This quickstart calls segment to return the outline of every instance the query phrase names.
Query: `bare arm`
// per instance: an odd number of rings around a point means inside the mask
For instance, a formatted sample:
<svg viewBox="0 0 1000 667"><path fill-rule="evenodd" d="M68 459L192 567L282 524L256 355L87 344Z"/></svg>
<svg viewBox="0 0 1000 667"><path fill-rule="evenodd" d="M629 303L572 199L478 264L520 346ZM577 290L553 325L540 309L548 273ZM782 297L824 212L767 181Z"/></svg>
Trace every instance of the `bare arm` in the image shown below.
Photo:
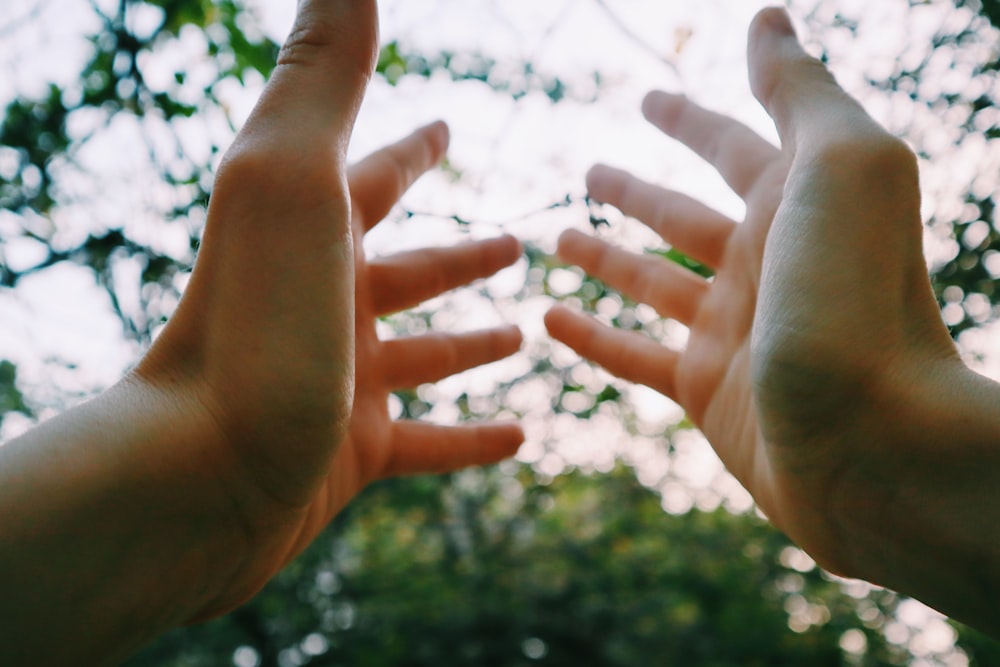
<svg viewBox="0 0 1000 667"><path fill-rule="evenodd" d="M762 11L750 30L750 73L754 91L777 123L783 146L779 151L741 125L679 97L653 92L643 105L647 119L712 163L746 205L746 218L740 224L695 201L607 167L596 167L587 179L591 195L645 222L674 246L716 269L711 282L657 258L637 257L574 231L562 237L560 255L691 328L687 347L676 351L634 332L615 331L559 306L547 316L551 334L620 376L652 386L678 401L700 426L732 473L743 483L774 523L830 570L895 588L989 632L1000 632L995 600L1000 590L1000 494L995 480L1000 472L1000 387L970 371L961 361L942 322L930 288L921 247L920 197L915 156L875 123L798 44L784 12L775 9Z"/></svg>
<svg viewBox="0 0 1000 667"><path fill-rule="evenodd" d="M133 373L98 398L45 423L0 450L0 664L113 664L171 627L225 613L248 599L318 534L333 516L367 483L389 475L448 470L511 456L523 438L518 425L491 423L450 428L390 420L388 392L423 383L512 354L520 346L520 333L512 328L384 341L375 334L375 319L491 273L517 260L521 247L509 237L367 261L360 249L363 234L381 220L409 185L444 156L449 136L444 124L430 125L348 169L343 156L376 49L375 1L306 0L264 96L224 161L213 194L202 251L179 310Z"/></svg>

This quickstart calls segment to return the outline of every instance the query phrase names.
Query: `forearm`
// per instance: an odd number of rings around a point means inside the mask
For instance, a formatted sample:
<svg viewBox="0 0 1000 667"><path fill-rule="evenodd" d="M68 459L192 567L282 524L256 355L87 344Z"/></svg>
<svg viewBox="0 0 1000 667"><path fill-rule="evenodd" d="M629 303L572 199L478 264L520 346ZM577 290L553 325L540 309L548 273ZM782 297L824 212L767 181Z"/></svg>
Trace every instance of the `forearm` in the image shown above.
<svg viewBox="0 0 1000 667"><path fill-rule="evenodd" d="M901 384L902 398L892 437L899 447L885 481L875 480L887 502L883 521L871 521L880 514L874 506L866 521L859 522L858 547L873 554L871 578L913 596L951 616L994 635L1000 634L1000 529L1000 496L997 473L1000 469L1000 385L981 377L958 362L923 364L920 381Z"/></svg>
<svg viewBox="0 0 1000 667"><path fill-rule="evenodd" d="M213 554L224 553L225 542L241 538L226 532L228 523L213 515L210 503L198 502L186 488L212 488L197 479L212 475L212 462L191 459L188 479L165 474L155 459L136 456L137 445L176 448L185 444L163 434L178 435L178 420L165 413L150 387L129 379L96 399L47 422L0 448L0 629L0 664L115 664L155 636L188 619L209 589L206 575L218 565ZM204 426L191 423L183 427L193 430Z"/></svg>
<svg viewBox="0 0 1000 667"><path fill-rule="evenodd" d="M995 604L1000 591L1000 496L997 473L1000 468L1000 386L972 372L955 358L917 365L912 373L902 373L894 382L897 388L870 418L872 424L881 424L881 433L870 429L873 438L884 438L883 447L853 446L858 456L870 456L864 465L852 466L857 478L844 481L836 513L849 546L850 573L906 593L961 621L993 634L1000 634L1000 610Z"/></svg>

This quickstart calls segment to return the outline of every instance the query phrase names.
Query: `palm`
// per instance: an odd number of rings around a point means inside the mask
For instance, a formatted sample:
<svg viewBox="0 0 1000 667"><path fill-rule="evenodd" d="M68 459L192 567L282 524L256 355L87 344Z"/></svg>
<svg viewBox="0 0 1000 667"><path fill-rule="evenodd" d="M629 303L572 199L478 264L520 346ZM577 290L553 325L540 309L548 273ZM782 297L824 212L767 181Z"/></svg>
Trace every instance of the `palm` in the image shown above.
<svg viewBox="0 0 1000 667"><path fill-rule="evenodd" d="M861 113L848 117L841 134L862 133L855 143L839 148L821 131L809 137L820 146L797 145L789 131L784 154L740 124L677 97L654 93L644 107L649 120L708 160L746 204L746 219L740 224L681 194L652 186L618 170L598 166L588 177L591 194L649 225L672 245L712 268L716 276L710 282L660 257L634 255L577 232L567 232L560 241L560 255L691 330L685 349L671 350L641 334L611 329L559 307L546 320L553 335L621 377L651 386L677 401L701 428L729 470L741 481L770 519L829 567L842 540L829 508L860 496L867 479L857 462L873 460L869 443L844 426L836 441L818 435L832 424L857 424L874 379L894 375L884 367L910 344L928 345L928 358L948 355L952 349L935 308L919 249L920 227L915 166L903 148ZM855 298L858 285L880 285L878 292L866 299ZM839 92L822 69L816 89ZM850 261L871 252L878 247L882 262ZM825 98L817 95L811 115L820 119ZM880 346L870 345L871 331L880 331ZM884 243L891 231L894 243Z"/></svg>
<svg viewBox="0 0 1000 667"><path fill-rule="evenodd" d="M776 503L772 471L755 404L751 364L751 339L761 278L762 252L774 215L780 201L786 166L777 150L760 142L761 160L738 163L741 170L749 164L755 173L730 174L729 182L737 187L747 206L744 222L731 228L715 267L715 278L707 287L690 325L689 343L678 359L675 377L675 391L677 398L713 444L731 472L748 488L765 511L771 512Z"/></svg>
<svg viewBox="0 0 1000 667"><path fill-rule="evenodd" d="M292 503L277 497L264 484L274 484L269 476L237 481L234 488L244 489L235 501L241 512L240 522L249 538L240 573L201 614L204 618L229 610L257 591L277 571L303 551L338 512L367 484L385 476L453 470L472 465L493 463L514 453L523 438L519 425L495 423L449 427L390 419L387 398L392 391L438 380L448 375L508 356L519 348L521 336L515 327L449 335L434 334L384 341L375 334L376 318L415 305L442 292L489 275L518 259L520 245L509 236L447 248L418 250L374 260L365 259L362 249L363 234L384 218L411 182L441 159L448 141L444 125L432 125L358 163L348 173L354 243L355 374L353 407L345 436L339 443L314 442L309 433L297 433L294 422L285 427L284 437L269 450L240 449L246 462L230 467L238 474L248 470L264 470L277 477L277 470L296 480L317 479L317 464L327 471L314 483L300 483L294 492L305 501Z"/></svg>
<svg viewBox="0 0 1000 667"><path fill-rule="evenodd" d="M731 472L750 490L766 512L775 507L773 477L757 418L751 379L750 350L765 241L780 200L787 167L780 151L742 126L676 97L653 95L645 107L648 119L710 161L748 206L742 225L683 195L653 186L615 169L596 167L587 178L591 195L648 224L669 243L713 269L715 276L709 281L665 259L648 255L636 256L594 238L570 231L560 240L560 255L638 300L652 305L662 316L673 318L689 327L688 343L682 351L671 350L641 334L605 328L588 319L560 308L549 314L548 325L553 335L620 376L652 387L677 401L705 433Z"/></svg>
<svg viewBox="0 0 1000 667"><path fill-rule="evenodd" d="M447 427L420 422L392 420L387 403L391 392L429 382L509 355L518 349L521 335L514 327L459 334L434 334L380 341L375 325L378 318L416 305L443 292L491 274L517 259L520 247L511 236L446 248L416 250L374 260L365 258L362 243L365 233L381 221L413 180L440 160L448 143L444 126L431 126L363 160L350 171L349 181L352 197L355 262L355 397L348 433L335 454L329 474L301 526L297 545L302 549L352 497L371 481L393 475L449 471L472 465L492 463L512 454L523 438L518 425L495 423Z"/></svg>
<svg viewBox="0 0 1000 667"><path fill-rule="evenodd" d="M751 336L756 312L764 245L781 198L787 166L778 150L739 127L734 133L745 133L726 147L700 146L701 155L713 155L722 170L734 165L724 176L746 203L746 216L742 224L731 226L724 242L719 238L722 249L715 265L715 278L706 289L692 321L689 343L677 362L676 391L678 399L717 449L730 471L749 489L766 512L775 506L771 469L765 443L760 431L751 377ZM705 122L729 122L713 114L705 117ZM710 227L703 228L706 233L719 234Z"/></svg>

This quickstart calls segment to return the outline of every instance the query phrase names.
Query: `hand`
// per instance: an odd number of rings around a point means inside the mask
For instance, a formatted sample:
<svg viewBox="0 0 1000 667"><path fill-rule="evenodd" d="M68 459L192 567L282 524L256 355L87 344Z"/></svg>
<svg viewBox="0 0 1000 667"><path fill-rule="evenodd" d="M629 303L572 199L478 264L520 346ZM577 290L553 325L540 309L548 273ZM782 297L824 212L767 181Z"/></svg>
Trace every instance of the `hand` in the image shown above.
<svg viewBox="0 0 1000 667"><path fill-rule="evenodd" d="M513 454L524 438L518 424L495 422L448 427L415 421L392 421L387 410L390 392L431 382L507 356L519 350L521 335L516 326L457 334L426 334L416 337L381 341L376 334L376 318L417 305L444 292L492 274L517 260L521 253L520 243L508 236L445 248L417 250L368 261L361 250L363 235L382 220L413 180L440 161L447 146L448 130L442 122L422 128L409 137L368 157L351 170L349 178L354 214L356 285L356 357L357 375L354 403L348 432L329 467L330 472L304 517L292 555L306 547L340 509L370 481L402 474L446 472L470 466L494 463Z"/></svg>
<svg viewBox="0 0 1000 667"><path fill-rule="evenodd" d="M376 334L376 318L414 306L449 290L490 275L517 260L521 253L520 243L508 236L445 248L416 250L370 261L364 257L362 240L366 232L382 221L412 182L442 159L448 145L448 131L444 123L434 123L361 161L347 172L352 215L355 279L355 382L353 406L346 435L327 461L309 461L309 448L330 452L329 439L311 443L285 425L284 439L273 442L269 450L247 449L241 468L253 471L248 486L263 487L231 501L240 507L240 518L251 546L241 585L232 587L217 601L197 613L198 619L227 612L249 598L280 569L307 547L334 517L367 483L390 476L451 471L470 466L494 463L514 454L524 437L518 424L495 422L448 427L415 421L392 421L387 408L390 392L434 381L507 356L519 350L521 335L516 326L459 334L427 334L415 337L383 341ZM322 472L318 487L304 483L288 489L294 499L282 495L284 479L314 476L317 470ZM303 447L293 459L288 456L289 446L297 442ZM237 396L228 399L237 406L246 400ZM226 393L240 392L240 387L224 387Z"/></svg>
<svg viewBox="0 0 1000 667"><path fill-rule="evenodd" d="M545 320L552 335L614 373L659 390L685 407L727 465L774 523L830 570L895 587L953 614L996 629L997 616L984 589L997 592L998 538L982 536L980 510L995 521L1000 511L995 490L1000 432L995 419L997 387L968 371L960 360L937 311L921 250L920 198L916 160L906 146L882 130L835 82L820 63L803 53L783 10L762 11L751 28L750 65L752 89L778 124L783 150L776 149L743 126L677 96L653 92L643 104L647 119L712 163L747 206L741 225L681 194L664 190L609 167L595 167L587 178L591 195L646 223L672 245L716 270L714 280L705 280L664 259L633 255L572 230L560 238L559 255L690 328L686 349L670 350L639 333L610 329L559 306ZM940 453L949 446L947 466Z"/></svg>
<svg viewBox="0 0 1000 667"><path fill-rule="evenodd" d="M344 154L377 50L375 0L303 0L293 31L262 98L219 169L199 259L177 312L132 374L96 399L46 422L0 449L0 619L4 628L0 664L100 664L117 662L147 641L176 625L220 614L243 602L307 545L339 509L367 483L380 477L493 462L514 452L522 437L518 425L494 424L450 428L390 421L386 400L392 389L429 381L513 353L521 340L515 329L378 341L374 319L490 273L516 260L519 244L508 237L446 249L417 251L369 262L362 255L360 237L381 219L413 180L441 159L447 144L447 128L437 123L347 169Z"/></svg>

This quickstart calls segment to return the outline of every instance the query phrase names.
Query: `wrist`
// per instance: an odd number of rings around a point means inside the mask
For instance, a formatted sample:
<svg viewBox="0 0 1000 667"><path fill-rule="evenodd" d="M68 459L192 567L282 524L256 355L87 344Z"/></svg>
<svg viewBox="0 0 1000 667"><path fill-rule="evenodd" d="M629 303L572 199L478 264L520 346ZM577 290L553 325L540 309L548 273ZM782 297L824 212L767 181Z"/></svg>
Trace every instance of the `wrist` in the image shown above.
<svg viewBox="0 0 1000 667"><path fill-rule="evenodd" d="M844 541L845 574L863 578L912 596L957 619L996 632L1000 623L994 600L1000 589L1000 498L996 491L996 473L1000 468L1000 385L975 374L953 354L929 360L923 357L908 366L895 368L865 415L861 417L870 440L856 442L850 450L858 457L832 511Z"/></svg>
<svg viewBox="0 0 1000 667"><path fill-rule="evenodd" d="M169 461L180 443L172 439L183 419L168 417L147 385L128 379L105 394L47 422L0 449L0 585L4 593L0 614L8 640L0 648L0 664L114 664L162 633L184 622L211 598L213 582L224 579L218 556L235 537L212 500L191 491L202 488L195 477L208 474L195 459L188 463L188 475L169 474ZM143 450L158 453L162 460L140 455ZM238 553L238 543L227 546Z"/></svg>

